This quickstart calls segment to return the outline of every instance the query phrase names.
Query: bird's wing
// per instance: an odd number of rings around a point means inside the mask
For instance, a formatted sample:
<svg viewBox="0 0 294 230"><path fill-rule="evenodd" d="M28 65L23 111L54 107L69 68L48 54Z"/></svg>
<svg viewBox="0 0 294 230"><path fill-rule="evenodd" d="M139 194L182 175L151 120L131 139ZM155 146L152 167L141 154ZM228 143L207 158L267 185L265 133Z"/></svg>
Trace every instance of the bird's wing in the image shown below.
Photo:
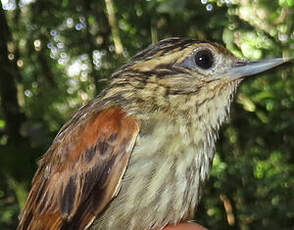
<svg viewBox="0 0 294 230"><path fill-rule="evenodd" d="M91 115L81 124L77 124L74 128L55 140L41 161L39 168L33 180L33 184L18 228L20 230L30 230L85 229L92 223L95 218L105 207L118 192L121 180L128 163L135 141L139 131L139 123L133 118L127 115L119 108L110 108Z"/></svg>

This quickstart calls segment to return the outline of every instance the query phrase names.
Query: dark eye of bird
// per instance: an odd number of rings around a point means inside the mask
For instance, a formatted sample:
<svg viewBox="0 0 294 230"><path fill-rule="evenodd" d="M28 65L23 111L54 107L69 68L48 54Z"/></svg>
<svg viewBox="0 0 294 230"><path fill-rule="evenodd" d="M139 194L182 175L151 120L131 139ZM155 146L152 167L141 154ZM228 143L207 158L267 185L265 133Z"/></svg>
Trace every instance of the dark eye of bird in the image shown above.
<svg viewBox="0 0 294 230"><path fill-rule="evenodd" d="M206 49L198 51L195 55L195 62L197 66L203 69L209 69L214 63L214 59L213 55L211 51L207 49Z"/></svg>

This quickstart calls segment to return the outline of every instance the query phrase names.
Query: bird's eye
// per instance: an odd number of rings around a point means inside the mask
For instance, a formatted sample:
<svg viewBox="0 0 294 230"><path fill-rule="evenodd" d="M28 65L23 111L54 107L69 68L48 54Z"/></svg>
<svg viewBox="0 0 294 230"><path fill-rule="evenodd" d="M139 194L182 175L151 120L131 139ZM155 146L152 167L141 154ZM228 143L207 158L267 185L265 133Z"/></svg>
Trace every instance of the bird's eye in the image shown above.
<svg viewBox="0 0 294 230"><path fill-rule="evenodd" d="M214 58L212 53L211 51L207 49L204 49L197 52L196 51L195 58L195 62L197 66L203 69L208 69L213 66L214 62Z"/></svg>

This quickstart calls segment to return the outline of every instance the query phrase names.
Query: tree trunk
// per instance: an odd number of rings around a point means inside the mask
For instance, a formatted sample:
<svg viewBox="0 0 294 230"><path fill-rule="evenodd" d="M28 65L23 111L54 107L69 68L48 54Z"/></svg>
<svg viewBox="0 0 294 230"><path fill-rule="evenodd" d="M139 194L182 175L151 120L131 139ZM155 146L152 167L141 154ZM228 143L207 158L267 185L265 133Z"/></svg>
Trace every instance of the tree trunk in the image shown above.
<svg viewBox="0 0 294 230"><path fill-rule="evenodd" d="M17 96L16 77L21 75L19 71L14 60L10 61L8 57L8 53L7 44L11 39L11 35L4 12L2 6L0 1L0 29L1 33L0 40L0 85L1 109L6 123L5 126L5 132L9 137L8 141L17 141L20 137L20 130L22 122L25 120L25 115L21 111L21 109L18 103Z"/></svg>

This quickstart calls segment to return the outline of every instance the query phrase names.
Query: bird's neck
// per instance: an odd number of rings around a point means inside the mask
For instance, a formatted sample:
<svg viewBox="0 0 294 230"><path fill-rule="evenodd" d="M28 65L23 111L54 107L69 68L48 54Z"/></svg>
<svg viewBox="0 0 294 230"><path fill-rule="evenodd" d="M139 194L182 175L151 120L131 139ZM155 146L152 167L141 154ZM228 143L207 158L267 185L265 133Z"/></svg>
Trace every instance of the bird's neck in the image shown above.
<svg viewBox="0 0 294 230"><path fill-rule="evenodd" d="M182 159L187 163L185 167L194 167L201 170L199 172L200 180L205 181L209 174L214 154L215 144L220 126L228 118L230 105L236 88L233 86L216 92L207 90L205 95L200 93L193 95L174 95L169 98L169 106L164 109L155 110L136 114L141 121L142 126L139 138L143 138L145 142L145 146L150 146L150 151L143 152L146 156L146 152L163 154L169 158L177 158Z"/></svg>

